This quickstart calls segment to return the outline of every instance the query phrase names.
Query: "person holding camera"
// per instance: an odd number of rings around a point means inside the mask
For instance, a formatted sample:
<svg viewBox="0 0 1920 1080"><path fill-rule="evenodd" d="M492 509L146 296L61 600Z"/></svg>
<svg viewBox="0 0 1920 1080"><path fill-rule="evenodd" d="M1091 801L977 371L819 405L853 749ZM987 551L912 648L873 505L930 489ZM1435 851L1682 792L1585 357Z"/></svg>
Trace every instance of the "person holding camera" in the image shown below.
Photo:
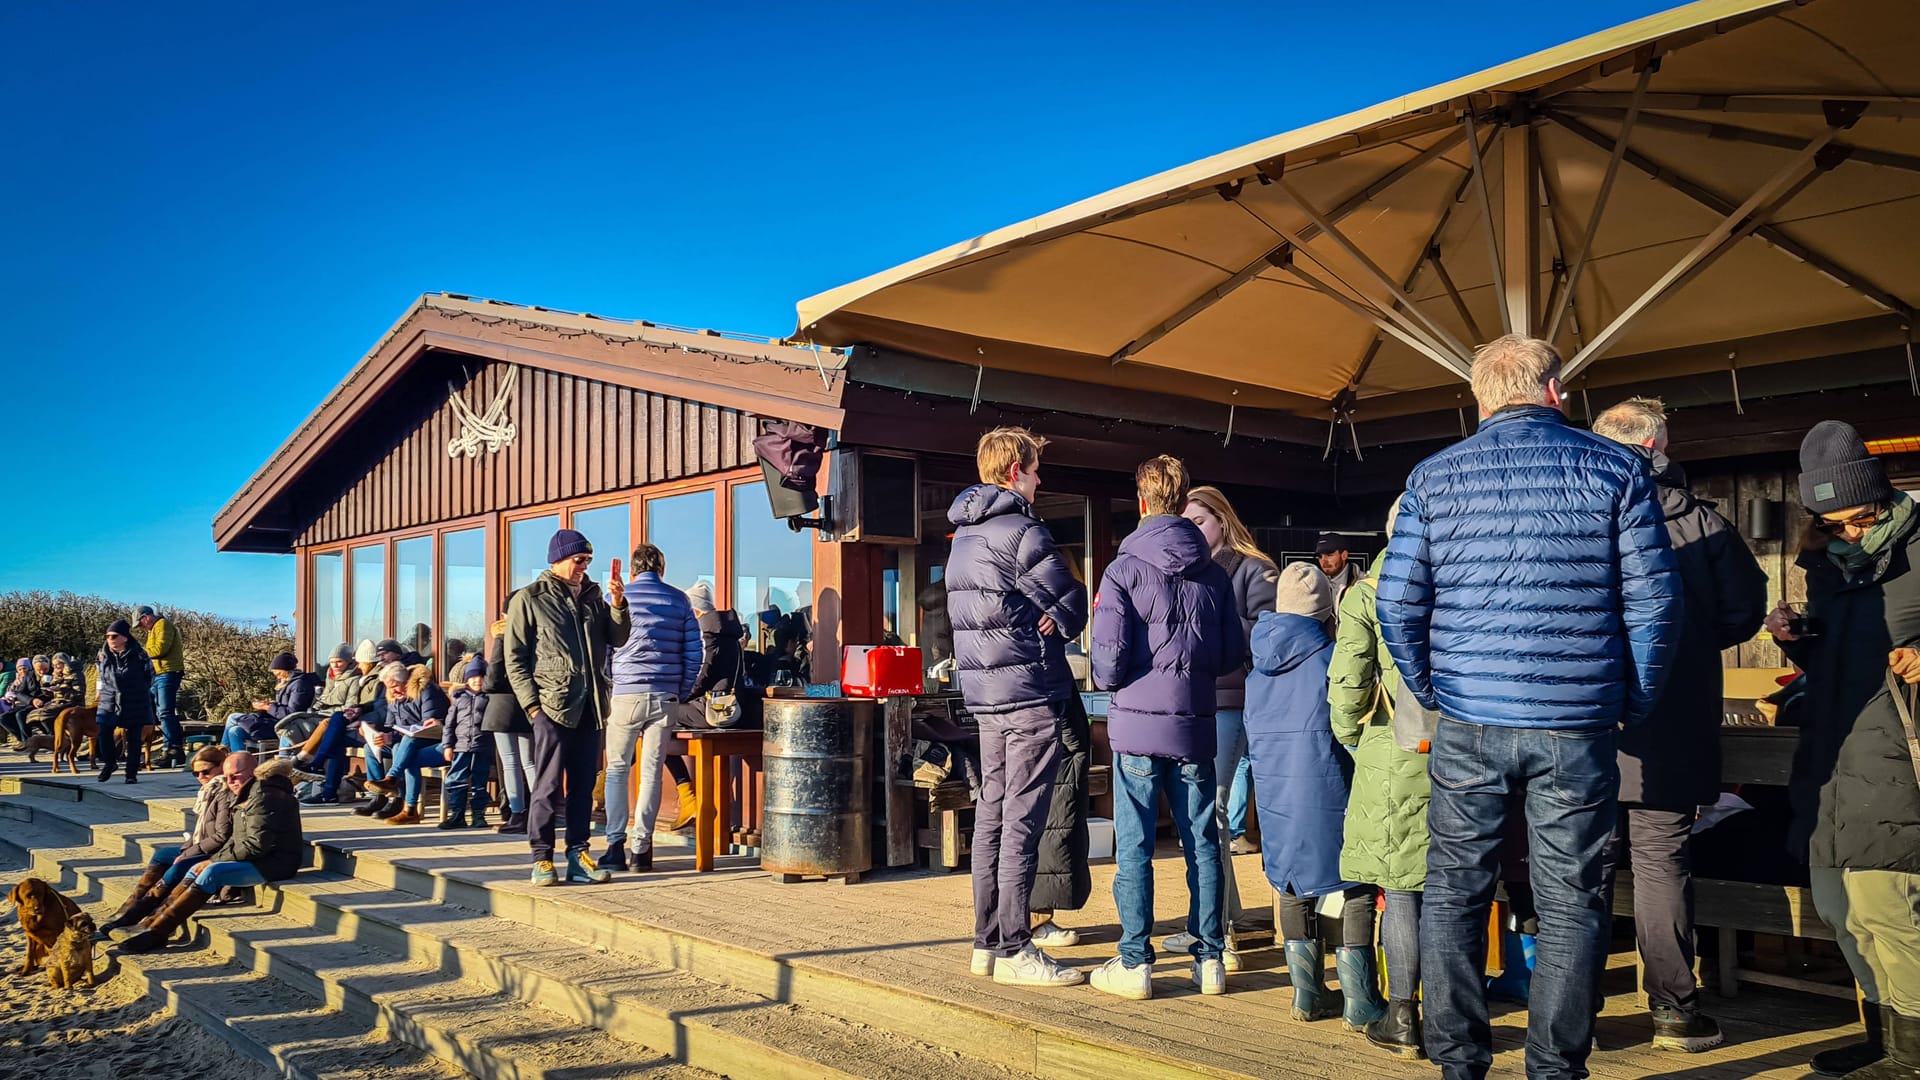
<svg viewBox="0 0 1920 1080"><path fill-rule="evenodd" d="M1865 999L1867 1041L1814 1055L1816 1073L1867 1078L1920 1077L1920 767L1913 754L1913 697L1920 675L1920 522L1912 497L1891 487L1881 460L1870 455L1855 429L1840 421L1824 421L1811 430L1801 445L1800 495L1812 518L1798 563L1806 572L1807 598L1803 613L1782 603L1765 621L1784 653L1807 674L1800 741L1789 786L1795 816L1788 842L1808 861L1815 909L1833 932Z"/></svg>

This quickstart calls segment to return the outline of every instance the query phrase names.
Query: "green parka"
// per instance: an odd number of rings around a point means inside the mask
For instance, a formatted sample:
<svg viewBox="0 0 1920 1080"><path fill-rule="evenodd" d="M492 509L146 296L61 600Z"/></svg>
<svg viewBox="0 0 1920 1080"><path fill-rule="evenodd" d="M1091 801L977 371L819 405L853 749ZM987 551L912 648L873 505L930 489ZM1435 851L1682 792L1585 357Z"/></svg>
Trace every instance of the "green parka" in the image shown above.
<svg viewBox="0 0 1920 1080"><path fill-rule="evenodd" d="M611 608L597 584L589 578L578 591L548 570L509 599L503 638L505 669L513 694L529 718L538 710L554 723L567 728L602 728L610 712L609 653L627 642L631 627L627 603Z"/></svg>
<svg viewBox="0 0 1920 1080"><path fill-rule="evenodd" d="M1380 637L1376 611L1377 572L1352 586L1343 595L1328 690L1333 738L1354 751L1355 771L1346 815L1340 877L1396 891L1423 891L1426 876L1428 840L1427 815L1430 792L1426 755L1400 750L1393 741L1390 712L1384 704L1401 678Z"/></svg>

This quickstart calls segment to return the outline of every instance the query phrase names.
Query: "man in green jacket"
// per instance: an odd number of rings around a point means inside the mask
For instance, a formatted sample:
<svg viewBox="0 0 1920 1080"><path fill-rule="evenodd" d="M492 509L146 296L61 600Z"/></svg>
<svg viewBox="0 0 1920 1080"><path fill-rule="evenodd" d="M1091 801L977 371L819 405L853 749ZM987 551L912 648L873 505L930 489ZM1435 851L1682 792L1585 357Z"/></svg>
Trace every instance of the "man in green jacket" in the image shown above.
<svg viewBox="0 0 1920 1080"><path fill-rule="evenodd" d="M151 690L156 718L162 730L166 745L165 757L160 763L160 768L181 768L186 764L184 733L177 716L177 702L179 687L184 671L184 645L180 634L150 606L142 605L136 609L134 621L145 633L143 645L153 663L154 677Z"/></svg>
<svg viewBox="0 0 1920 1080"><path fill-rule="evenodd" d="M566 528L556 532L548 545L549 570L513 595L508 605L502 650L507 679L532 728L533 757L537 775L529 801L528 833L534 860L533 885L554 885L558 879L553 860L556 822L565 804L567 850L566 882L601 883L612 877L589 857L593 790L602 755L605 723L610 714L610 683L606 665L611 650L627 642L631 626L618 558L612 558L605 596L587 576L593 547L580 532Z"/></svg>

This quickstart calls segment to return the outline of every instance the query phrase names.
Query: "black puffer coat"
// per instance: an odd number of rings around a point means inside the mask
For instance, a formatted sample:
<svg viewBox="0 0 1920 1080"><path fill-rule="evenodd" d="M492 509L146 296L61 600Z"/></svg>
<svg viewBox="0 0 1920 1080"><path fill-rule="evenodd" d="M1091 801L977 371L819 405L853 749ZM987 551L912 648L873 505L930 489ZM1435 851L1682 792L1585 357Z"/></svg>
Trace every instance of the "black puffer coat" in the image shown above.
<svg viewBox="0 0 1920 1080"><path fill-rule="evenodd" d="M209 860L215 862L234 861L251 863L268 882L294 877L307 856L298 805L289 775L293 766L290 759L276 759L260 766L248 786L243 788L233 809L233 825L228 841Z"/></svg>
<svg viewBox="0 0 1920 1080"><path fill-rule="evenodd" d="M1766 577L1732 524L1716 512L1714 503L1696 498L1688 488L1684 470L1648 449L1663 515L1686 599L1673 659L1675 673L1647 721L1624 729L1619 739L1620 801L1657 809L1683 811L1714 802L1719 790L1723 679L1722 650L1751 639L1766 613Z"/></svg>
<svg viewBox="0 0 1920 1080"><path fill-rule="evenodd" d="M1030 908L1069 911L1081 909L1090 897L1092 887L1088 862L1089 846L1088 821L1090 804L1088 786L1091 751L1091 726L1078 694L1064 702L1059 734L1064 749L1037 855L1037 872L1029 903Z"/></svg>
<svg viewBox="0 0 1920 1080"><path fill-rule="evenodd" d="M115 717L120 727L129 728L151 724L155 720L151 689L154 672L151 659L137 642L130 641L120 654L103 647L98 656L97 713Z"/></svg>
<svg viewBox="0 0 1920 1080"><path fill-rule="evenodd" d="M503 657L503 623L496 624L487 653L487 664L483 683L486 705L481 727L483 732L531 735L532 729L513 691L506 674Z"/></svg>
<svg viewBox="0 0 1920 1080"><path fill-rule="evenodd" d="M1082 633L1088 618L1087 594L1028 501L1015 491L981 483L961 492L949 510L949 521L956 527L945 576L960 688L967 707L976 717L998 715L1068 699L1077 689L1065 656L1065 644ZM1037 626L1043 616L1053 617L1058 633L1042 637Z"/></svg>
<svg viewBox="0 0 1920 1080"><path fill-rule="evenodd" d="M1824 551L1804 551L1798 562L1807 571L1808 615L1823 621L1821 636L1782 643L1783 651L1808 673L1800 740L1789 785L1794 805L1794 823L1788 843L1814 867L1920 873L1920 786L1898 714L1886 683L1888 653L1894 648L1920 646L1920 517L1918 510L1865 574L1850 582Z"/></svg>
<svg viewBox="0 0 1920 1080"><path fill-rule="evenodd" d="M1271 561L1252 557L1230 548L1214 555L1214 560L1229 576L1243 631L1243 642L1250 642L1253 628L1262 613L1274 610L1277 596L1277 569ZM1250 646L1245 656L1219 674L1216 680L1216 705L1219 710L1244 710L1247 676L1252 667Z"/></svg>

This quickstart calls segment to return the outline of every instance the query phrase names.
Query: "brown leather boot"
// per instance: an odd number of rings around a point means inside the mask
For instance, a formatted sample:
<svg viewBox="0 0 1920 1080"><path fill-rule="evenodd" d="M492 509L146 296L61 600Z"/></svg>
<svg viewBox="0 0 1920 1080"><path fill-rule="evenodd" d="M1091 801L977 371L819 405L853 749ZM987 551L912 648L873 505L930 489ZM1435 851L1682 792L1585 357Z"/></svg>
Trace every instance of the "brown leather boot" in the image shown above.
<svg viewBox="0 0 1920 1080"><path fill-rule="evenodd" d="M392 825L407 825L421 822L422 818L416 805L409 805L404 807L397 813L384 819L385 823Z"/></svg>
<svg viewBox="0 0 1920 1080"><path fill-rule="evenodd" d="M95 941L107 940L107 935L112 931L136 924L160 907L160 898L153 894L166 870L164 866L148 865L128 898L109 921L99 926L95 935Z"/></svg>
<svg viewBox="0 0 1920 1080"><path fill-rule="evenodd" d="M184 884L169 896L166 906L146 923L149 928L118 946L119 951L141 954L159 950L165 946L176 931L209 900L210 894L191 884Z"/></svg>

